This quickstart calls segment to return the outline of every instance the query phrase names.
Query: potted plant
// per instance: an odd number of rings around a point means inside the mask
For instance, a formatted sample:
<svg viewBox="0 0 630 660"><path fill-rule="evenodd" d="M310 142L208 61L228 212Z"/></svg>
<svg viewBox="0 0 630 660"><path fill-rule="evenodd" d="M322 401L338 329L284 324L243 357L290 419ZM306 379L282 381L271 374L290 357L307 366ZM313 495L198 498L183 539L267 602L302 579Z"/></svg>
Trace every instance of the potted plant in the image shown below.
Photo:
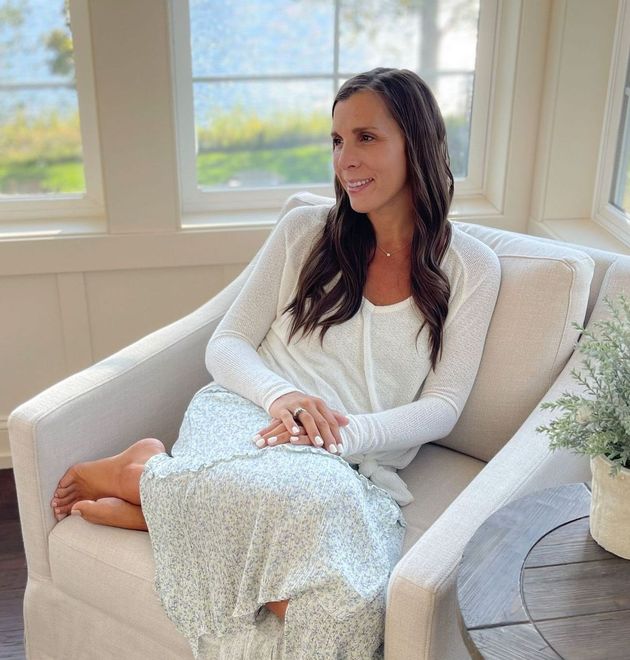
<svg viewBox="0 0 630 660"><path fill-rule="evenodd" d="M586 376L573 369L570 374L584 387L584 395L565 392L556 402L542 402L540 409L561 409L565 412L546 426L538 426L535 431L548 433L552 450L563 447L589 456L592 474L592 488L590 530L593 539L607 551L630 560L630 301L622 292L614 305L608 297L603 298L613 317L592 323L599 336L574 322L573 326L583 333L577 348L588 357L583 362L587 372Z"/></svg>

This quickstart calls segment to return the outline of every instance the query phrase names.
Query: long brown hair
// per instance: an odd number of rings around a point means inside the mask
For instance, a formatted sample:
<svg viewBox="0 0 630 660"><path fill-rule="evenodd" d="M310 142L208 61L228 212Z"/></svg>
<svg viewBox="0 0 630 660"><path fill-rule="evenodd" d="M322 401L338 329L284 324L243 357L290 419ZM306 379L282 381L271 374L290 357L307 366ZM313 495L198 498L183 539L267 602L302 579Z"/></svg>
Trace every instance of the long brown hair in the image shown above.
<svg viewBox="0 0 630 660"><path fill-rule="evenodd" d="M332 107L332 114L337 103L362 90L371 90L380 95L404 135L408 176L413 204L414 224L411 258L411 286L413 298L424 319L416 337L416 342L426 322L430 328L431 363L434 370L442 347L442 332L448 309L450 286L447 277L440 267L441 259L450 245L451 227L447 217L453 194L454 183L447 146L445 125L436 101L430 89L418 75L410 70L379 67L357 75L345 82L338 91ZM319 325L321 344L328 328L352 318L360 308L369 265L376 251L376 235L367 215L352 210L348 194L335 176L336 203L329 211L321 237L315 243L300 273L296 296L283 311L294 314L288 342L301 327L303 334L311 334ZM336 283L326 292L324 288L336 278ZM333 310L325 319L321 317Z"/></svg>

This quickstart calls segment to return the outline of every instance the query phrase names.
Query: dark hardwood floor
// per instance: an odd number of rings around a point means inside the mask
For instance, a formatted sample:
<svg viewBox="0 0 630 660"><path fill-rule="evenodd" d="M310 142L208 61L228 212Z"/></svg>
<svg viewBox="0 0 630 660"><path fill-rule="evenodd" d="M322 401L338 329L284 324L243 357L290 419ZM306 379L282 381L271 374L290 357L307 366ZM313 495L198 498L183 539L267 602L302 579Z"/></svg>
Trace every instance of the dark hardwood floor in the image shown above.
<svg viewBox="0 0 630 660"><path fill-rule="evenodd" d="M0 659L5 660L24 660L22 601L27 578L26 564L22 541L13 473L11 469L2 469L0 473Z"/></svg>

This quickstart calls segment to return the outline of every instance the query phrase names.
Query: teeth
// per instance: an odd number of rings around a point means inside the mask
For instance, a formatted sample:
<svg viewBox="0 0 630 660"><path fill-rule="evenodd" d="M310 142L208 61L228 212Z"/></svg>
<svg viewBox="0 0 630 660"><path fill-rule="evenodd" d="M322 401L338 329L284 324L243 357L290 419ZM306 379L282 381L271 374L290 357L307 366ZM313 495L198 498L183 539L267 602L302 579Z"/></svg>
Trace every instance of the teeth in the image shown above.
<svg viewBox="0 0 630 660"><path fill-rule="evenodd" d="M373 179L369 178L364 180L363 180L352 183L348 183L348 187L353 188L360 187Z"/></svg>

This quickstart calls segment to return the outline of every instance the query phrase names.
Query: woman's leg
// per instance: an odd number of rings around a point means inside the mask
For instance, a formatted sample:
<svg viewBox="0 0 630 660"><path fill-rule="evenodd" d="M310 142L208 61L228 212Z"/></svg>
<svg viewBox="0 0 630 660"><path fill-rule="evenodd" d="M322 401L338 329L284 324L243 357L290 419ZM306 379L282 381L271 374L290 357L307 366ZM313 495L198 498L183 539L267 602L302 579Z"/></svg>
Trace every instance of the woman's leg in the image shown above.
<svg viewBox="0 0 630 660"><path fill-rule="evenodd" d="M289 600L281 600L283 601L278 601L266 603L265 606L270 610L283 621L288 604Z"/></svg>
<svg viewBox="0 0 630 660"><path fill-rule="evenodd" d="M51 503L57 519L60 520L70 513L79 515L93 523L137 530L148 530L140 504L140 478L147 460L154 455L165 452L165 448L162 442L153 438L146 438L139 441L118 455L94 461L76 464L67 471L59 482ZM289 602L286 600L268 603L266 607L282 620Z"/></svg>
<svg viewBox="0 0 630 660"><path fill-rule="evenodd" d="M95 501L89 500L80 500L72 506L71 515L80 515L88 521L97 524L105 525L134 530L149 531L142 511L141 506L132 504L121 499L113 497L105 497Z"/></svg>
<svg viewBox="0 0 630 660"><path fill-rule="evenodd" d="M135 443L126 450L114 456L94 461L77 464L68 469L60 481L51 502L57 520L61 520L80 502L88 501L95 502L105 498L115 498L137 507L136 518L140 508L140 497L139 482L146 462L154 455L165 452L165 448L162 442L154 438L145 438ZM118 504L115 510L128 509ZM113 502L108 502L108 508L112 509Z"/></svg>

